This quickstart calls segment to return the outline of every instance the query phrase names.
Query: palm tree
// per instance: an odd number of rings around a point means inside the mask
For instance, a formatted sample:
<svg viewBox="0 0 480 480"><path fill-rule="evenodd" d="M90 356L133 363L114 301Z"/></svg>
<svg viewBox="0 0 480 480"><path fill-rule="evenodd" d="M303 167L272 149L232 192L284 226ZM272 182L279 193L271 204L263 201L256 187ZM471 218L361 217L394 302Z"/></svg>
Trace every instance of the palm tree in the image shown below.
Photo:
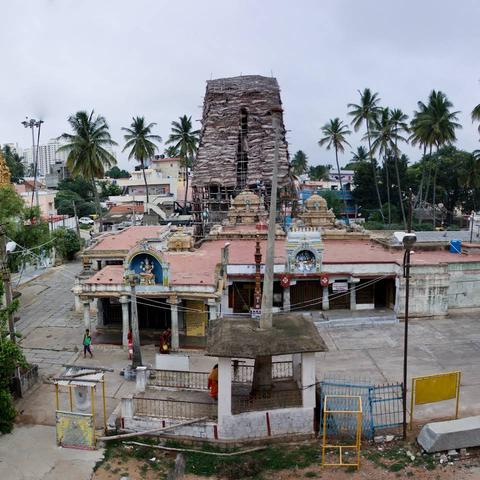
<svg viewBox="0 0 480 480"><path fill-rule="evenodd" d="M164 149L164 155L168 158L174 158L178 156L178 152L176 148L174 146L170 146Z"/></svg>
<svg viewBox="0 0 480 480"><path fill-rule="evenodd" d="M363 162L367 161L369 157L369 153L365 148L364 146L358 146L356 151L354 153L352 150L352 157L351 161L352 163Z"/></svg>
<svg viewBox="0 0 480 480"><path fill-rule="evenodd" d="M185 185L184 212L187 208L188 180L189 182L188 169L197 151L200 131L198 130L193 130L191 118L184 115L177 121L172 121L172 131L166 143L173 145L183 163L185 171Z"/></svg>
<svg viewBox="0 0 480 480"><path fill-rule="evenodd" d="M390 109L387 107L382 109L379 115L373 119L371 132L370 133L373 141L371 146L372 152L378 152L379 157L383 157L384 169L386 177L386 188L388 212L388 225L391 225L391 213L390 190L390 185L389 172L387 160L391 150L393 136L392 125L390 121Z"/></svg>
<svg viewBox="0 0 480 480"><path fill-rule="evenodd" d="M352 133L345 124L338 117L330 120L321 128L324 137L319 140L319 146L326 145L327 150L329 150L333 147L335 151L336 162L341 194L343 199L347 225L348 223L348 216L346 199L344 194L338 157L338 152L344 153L345 149L345 145L351 146L346 139L347 134L348 135Z"/></svg>
<svg viewBox="0 0 480 480"><path fill-rule="evenodd" d="M378 93L372 93L369 88L365 88L363 92L357 91L360 95L360 104L348 104L348 108L352 109L347 113L353 117L351 124L353 125L355 132L359 130L363 123L365 123L368 143L370 160L372 165L373 175L381 217L382 217L384 223L385 222L377 175L377 168L372 155L370 128L372 120L377 116L380 111L380 108L378 104L380 100Z"/></svg>
<svg viewBox="0 0 480 480"><path fill-rule="evenodd" d="M92 182L95 199L96 210L98 216L101 212L100 202L98 192L95 182L95 178L103 178L105 170L116 164L116 159L109 149L113 146L118 144L110 137L108 124L103 116L97 115L95 118L93 109L90 114L85 111L79 111L67 119L74 134L64 133L57 139L68 142L57 149L68 153L66 166L74 176L80 175Z"/></svg>
<svg viewBox="0 0 480 480"><path fill-rule="evenodd" d="M291 162L291 164L292 170L294 175L299 176L307 172L308 166L308 158L306 154L301 150L298 150L295 154Z"/></svg>
<svg viewBox="0 0 480 480"><path fill-rule="evenodd" d="M480 150L475 150L465 158L461 165L460 165L458 177L459 183L467 192L473 192L473 207L475 211L477 210L476 201L476 192L480 186Z"/></svg>
<svg viewBox="0 0 480 480"><path fill-rule="evenodd" d="M479 104L475 106L471 113L472 122L475 121L479 121L480 123L480 104ZM480 125L479 123L478 130L480 134Z"/></svg>
<svg viewBox="0 0 480 480"><path fill-rule="evenodd" d="M132 117L132 122L130 127L122 127L123 131L127 132L124 136L126 143L122 151L129 149L131 149L128 156L128 160L135 159L140 165L142 170L145 186L147 211L148 213L149 195L148 186L145 171L145 161L152 158L157 148L155 142L160 143L162 140L160 136L152 134L152 130L156 123L152 123L146 124L144 117L136 117Z"/></svg>
<svg viewBox="0 0 480 480"><path fill-rule="evenodd" d="M398 162L399 152L398 141L409 141L399 134L403 133L407 133L409 130L407 122L409 116L405 114L399 109L393 109L390 114L390 120L392 128L393 144L392 146L394 155L394 161L396 174L399 199L405 231L407 230L407 223L401 189L401 185Z"/></svg>
<svg viewBox="0 0 480 480"><path fill-rule="evenodd" d="M435 145L437 152L443 145L449 145L456 141L456 135L455 130L462 127L456 122L459 111L450 112L453 105L448 98L443 92L434 90L430 93L428 105L425 110L418 116L416 125L418 130L431 146ZM437 162L434 167L433 190L433 196L432 200L433 206L433 224L435 228L436 214L435 210L436 200L436 192Z"/></svg>

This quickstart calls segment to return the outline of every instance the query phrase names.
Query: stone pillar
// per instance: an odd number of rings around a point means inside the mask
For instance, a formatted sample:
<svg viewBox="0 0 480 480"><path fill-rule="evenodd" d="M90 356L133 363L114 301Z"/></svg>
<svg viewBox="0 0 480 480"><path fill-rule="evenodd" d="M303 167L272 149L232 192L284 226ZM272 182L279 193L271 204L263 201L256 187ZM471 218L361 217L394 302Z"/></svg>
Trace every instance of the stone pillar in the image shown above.
<svg viewBox="0 0 480 480"><path fill-rule="evenodd" d="M229 416L232 414L231 406L232 400L232 380L231 357L220 357L218 360L218 417Z"/></svg>
<svg viewBox="0 0 480 480"><path fill-rule="evenodd" d="M136 368L136 392L145 392L147 384L147 376L148 372L146 366L140 366Z"/></svg>
<svg viewBox="0 0 480 480"><path fill-rule="evenodd" d="M218 306L215 300L208 300L209 314L209 321L214 320L216 320L218 317Z"/></svg>
<svg viewBox="0 0 480 480"><path fill-rule="evenodd" d="M293 377L299 388L303 387L302 386L302 377L301 379L302 371L302 354L298 353L292 355L292 369Z"/></svg>
<svg viewBox="0 0 480 480"><path fill-rule="evenodd" d="M103 304L103 300L102 298L98 298L97 301L97 311L96 315L97 319L97 326L102 326L104 325L104 321L103 314L104 316Z"/></svg>
<svg viewBox="0 0 480 480"><path fill-rule="evenodd" d="M302 400L303 408L315 408L315 390L316 392L315 384L316 380L315 367L315 353L311 352L306 353L302 353L302 367L301 371L302 383Z"/></svg>
<svg viewBox="0 0 480 480"><path fill-rule="evenodd" d="M290 286L287 287L283 289L283 309L285 312L289 312L290 310Z"/></svg>
<svg viewBox="0 0 480 480"><path fill-rule="evenodd" d="M171 307L171 347L172 351L178 351L179 347L179 335L178 312L178 301L177 297L171 297L168 301Z"/></svg>
<svg viewBox="0 0 480 480"><path fill-rule="evenodd" d="M329 310L329 290L328 286L324 286L323 288L322 303L322 310Z"/></svg>
<svg viewBox="0 0 480 480"><path fill-rule="evenodd" d="M121 304L122 312L122 343L123 347L128 348L128 334L130 326L129 311L129 299L127 295L122 295L119 300Z"/></svg>
<svg viewBox="0 0 480 480"><path fill-rule="evenodd" d="M88 299L82 299L83 309L83 315L84 325L85 329L87 329L91 330L90 309L90 300Z"/></svg>
<svg viewBox="0 0 480 480"><path fill-rule="evenodd" d="M356 283L350 283L350 310L354 311L355 310L357 309L356 298Z"/></svg>
<svg viewBox="0 0 480 480"><path fill-rule="evenodd" d="M82 312L82 302L80 296L82 292L82 287L79 278L75 278L74 285L73 289L72 290L74 294L74 298L75 312L80 313Z"/></svg>
<svg viewBox="0 0 480 480"><path fill-rule="evenodd" d="M132 418L134 414L133 399L134 398L125 397L121 399L121 416L124 418Z"/></svg>

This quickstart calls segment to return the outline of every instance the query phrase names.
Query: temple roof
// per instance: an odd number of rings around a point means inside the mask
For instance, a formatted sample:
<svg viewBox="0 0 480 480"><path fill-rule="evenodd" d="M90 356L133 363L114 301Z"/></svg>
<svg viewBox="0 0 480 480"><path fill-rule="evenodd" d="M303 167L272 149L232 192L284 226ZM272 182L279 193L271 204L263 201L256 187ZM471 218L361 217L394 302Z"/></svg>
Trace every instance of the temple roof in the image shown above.
<svg viewBox="0 0 480 480"><path fill-rule="evenodd" d="M250 318L225 317L211 323L208 334L207 347L206 351L208 356L225 357L254 358L260 355L281 355L286 354L329 351L327 347L312 321L307 317L298 313L282 313L273 315L273 325L272 329L258 330L258 321Z"/></svg>

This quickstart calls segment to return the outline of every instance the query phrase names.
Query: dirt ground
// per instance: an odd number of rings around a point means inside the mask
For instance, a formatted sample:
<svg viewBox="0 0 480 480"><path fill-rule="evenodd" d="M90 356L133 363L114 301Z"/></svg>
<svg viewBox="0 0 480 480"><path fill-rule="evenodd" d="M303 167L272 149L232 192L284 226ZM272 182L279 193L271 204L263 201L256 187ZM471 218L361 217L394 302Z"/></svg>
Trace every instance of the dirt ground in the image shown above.
<svg viewBox="0 0 480 480"><path fill-rule="evenodd" d="M373 445L368 445L362 452L361 465L359 471L352 468L330 467L320 467L320 458L308 466L301 468L296 467L278 470L265 470L253 475L245 476L240 473L241 468L236 472L234 468L227 477L220 477L213 475L207 476L188 474L181 478L185 480L239 480L243 479L262 480L296 480L314 478L325 480L346 480L357 479L380 480L397 480L401 478L411 478L417 480L480 480L480 451L469 450L468 454L455 460L451 458L444 464L440 464L439 455L422 455L417 451L413 451L417 457L416 461L412 462L406 458L405 451L414 449L395 445L386 447ZM150 449L146 449L140 458L133 457L129 454L125 455L116 450L98 467L91 480L118 480L123 476L127 476L131 480L156 480L165 478L172 467L175 459L175 453ZM244 462L244 456L238 458L238 462ZM136 455L135 450L131 450L132 455Z"/></svg>

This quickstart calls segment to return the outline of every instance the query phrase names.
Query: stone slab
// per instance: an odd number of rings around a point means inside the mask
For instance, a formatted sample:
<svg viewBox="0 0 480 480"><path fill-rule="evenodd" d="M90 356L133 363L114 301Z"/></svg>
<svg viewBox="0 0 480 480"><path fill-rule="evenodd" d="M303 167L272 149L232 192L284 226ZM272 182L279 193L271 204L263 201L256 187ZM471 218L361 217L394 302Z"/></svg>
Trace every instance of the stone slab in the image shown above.
<svg viewBox="0 0 480 480"><path fill-rule="evenodd" d="M460 419L440 422L428 423L421 430L417 440L424 450L430 453L470 447L480 446L480 416L473 416Z"/></svg>

